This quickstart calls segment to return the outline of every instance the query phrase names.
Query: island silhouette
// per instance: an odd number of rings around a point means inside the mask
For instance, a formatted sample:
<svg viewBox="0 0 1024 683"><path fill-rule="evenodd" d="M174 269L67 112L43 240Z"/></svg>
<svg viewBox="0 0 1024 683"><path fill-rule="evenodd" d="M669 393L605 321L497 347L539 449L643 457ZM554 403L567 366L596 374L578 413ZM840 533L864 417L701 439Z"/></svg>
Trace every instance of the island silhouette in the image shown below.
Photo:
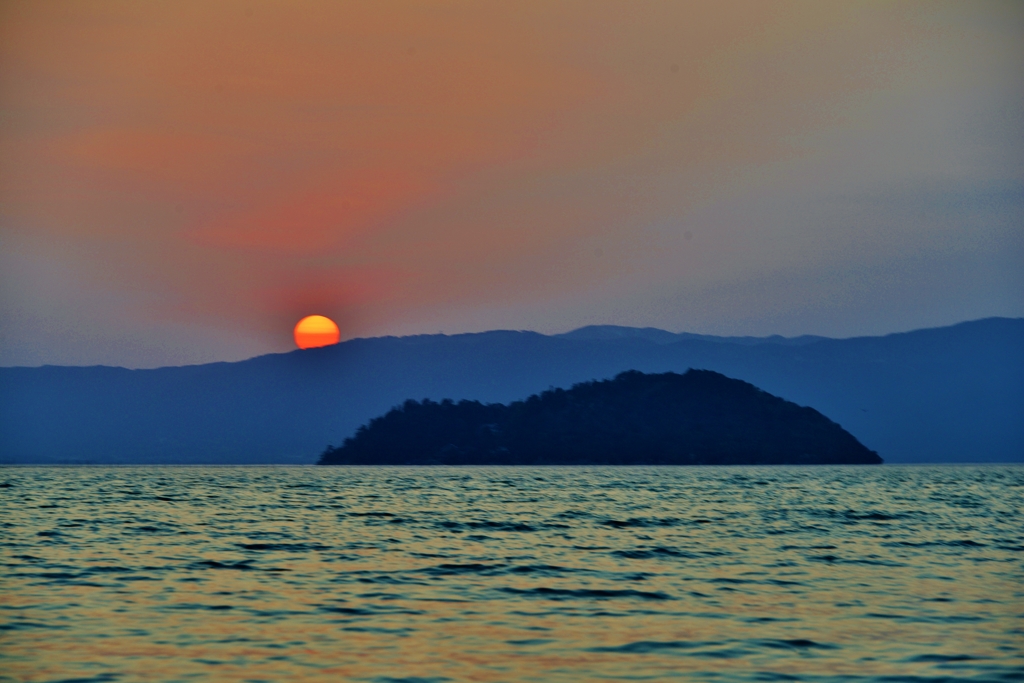
<svg viewBox="0 0 1024 683"><path fill-rule="evenodd" d="M882 464L882 459L836 423L810 407L804 407L768 393L748 383L712 371L690 369L685 374L626 371L609 380L578 383L567 389L552 389L508 405L466 400L409 400L362 426L339 447L328 446L319 459L320 465L747 465Z"/></svg>

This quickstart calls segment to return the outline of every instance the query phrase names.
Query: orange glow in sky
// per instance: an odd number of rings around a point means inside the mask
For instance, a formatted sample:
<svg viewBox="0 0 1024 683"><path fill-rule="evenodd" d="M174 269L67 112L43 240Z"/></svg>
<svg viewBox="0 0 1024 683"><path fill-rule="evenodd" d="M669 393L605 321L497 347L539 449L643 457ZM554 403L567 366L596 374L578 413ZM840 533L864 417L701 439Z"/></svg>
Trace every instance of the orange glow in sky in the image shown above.
<svg viewBox="0 0 1024 683"><path fill-rule="evenodd" d="M319 315L311 315L305 317L298 322L294 329L294 337L296 345L301 349L307 349L337 344L340 339L340 331L338 325L327 317Z"/></svg>
<svg viewBox="0 0 1024 683"><path fill-rule="evenodd" d="M235 1L152 3L0 1L0 364L109 364L141 367L245 358L290 347L288 328L307 311L328 311L341 323L343 337L514 329L557 332L588 324L619 324L720 334L877 334L986 316L1024 314L1020 260L1024 143L1022 102L1024 2L907 0L897 3L732 0L637 3L621 0L442 2Z"/></svg>

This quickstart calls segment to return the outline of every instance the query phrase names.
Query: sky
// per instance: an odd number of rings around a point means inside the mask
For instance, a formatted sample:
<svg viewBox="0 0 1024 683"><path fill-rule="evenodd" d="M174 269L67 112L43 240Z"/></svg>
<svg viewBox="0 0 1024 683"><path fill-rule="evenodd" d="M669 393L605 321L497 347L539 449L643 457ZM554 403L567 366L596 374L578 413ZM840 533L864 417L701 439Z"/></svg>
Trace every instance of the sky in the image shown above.
<svg viewBox="0 0 1024 683"><path fill-rule="evenodd" d="M1024 2L819 2L653 2L348 2L228 0L166 3L5 1L0 4L0 365L95 364L148 367L240 359L294 348L292 325L306 314L323 314L339 322L342 338L510 329L556 333L591 324L619 324L712 334L849 336L881 334L993 316L1024 315Z"/></svg>

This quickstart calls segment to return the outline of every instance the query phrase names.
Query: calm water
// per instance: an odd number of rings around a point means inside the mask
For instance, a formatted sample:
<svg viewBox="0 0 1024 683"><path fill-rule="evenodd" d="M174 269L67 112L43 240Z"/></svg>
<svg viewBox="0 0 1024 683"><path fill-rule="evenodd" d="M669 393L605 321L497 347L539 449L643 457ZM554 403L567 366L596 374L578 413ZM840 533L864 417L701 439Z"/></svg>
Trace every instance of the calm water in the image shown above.
<svg viewBox="0 0 1024 683"><path fill-rule="evenodd" d="M856 468L11 468L0 470L3 533L0 620L0 681L542 681L745 680L1024 681L1024 573L1024 466L900 467Z"/></svg>

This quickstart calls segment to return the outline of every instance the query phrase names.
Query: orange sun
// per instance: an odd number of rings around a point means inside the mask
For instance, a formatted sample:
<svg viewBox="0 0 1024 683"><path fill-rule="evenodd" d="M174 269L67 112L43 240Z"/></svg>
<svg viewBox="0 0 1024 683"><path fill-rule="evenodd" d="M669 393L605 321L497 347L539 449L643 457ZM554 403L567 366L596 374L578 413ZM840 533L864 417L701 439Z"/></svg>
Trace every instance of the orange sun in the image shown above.
<svg viewBox="0 0 1024 683"><path fill-rule="evenodd" d="M296 345L301 349L306 349L330 345L338 343L340 339L340 330L336 323L329 318L319 315L311 315L303 318L296 325L294 329L294 337Z"/></svg>

